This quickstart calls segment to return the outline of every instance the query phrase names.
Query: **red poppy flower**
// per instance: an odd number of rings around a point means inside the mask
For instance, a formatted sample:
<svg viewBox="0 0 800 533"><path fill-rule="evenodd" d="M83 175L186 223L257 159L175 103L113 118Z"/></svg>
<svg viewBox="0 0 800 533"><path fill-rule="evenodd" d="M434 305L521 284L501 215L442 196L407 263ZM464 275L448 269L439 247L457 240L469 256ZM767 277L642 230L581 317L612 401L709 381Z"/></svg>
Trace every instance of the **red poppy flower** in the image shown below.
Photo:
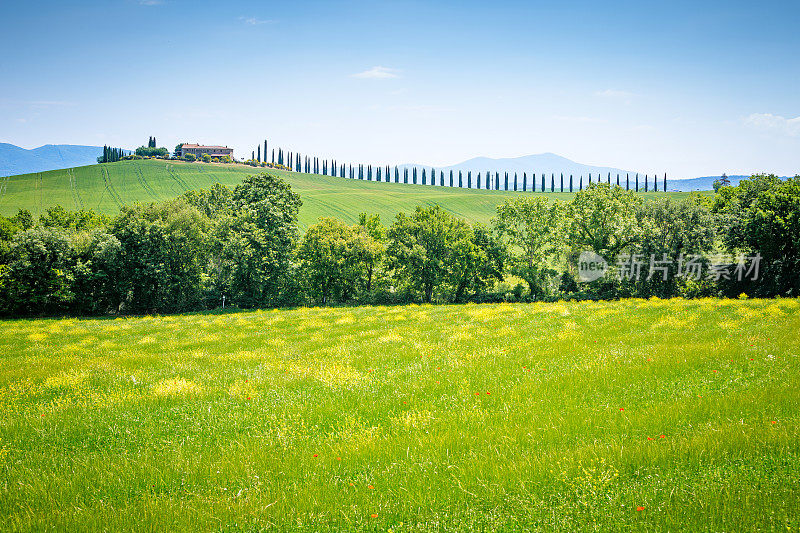
<svg viewBox="0 0 800 533"><path fill-rule="evenodd" d="M665 438L665 435L660 435L660 438L663 438L661 439Z"/></svg>
<svg viewBox="0 0 800 533"><path fill-rule="evenodd" d="M247 397L247 400L251 400L251 397Z"/></svg>
<svg viewBox="0 0 800 533"><path fill-rule="evenodd" d="M776 424L776 421L773 421L770 423L775 424ZM42 416L44 416L43 414Z"/></svg>
<svg viewBox="0 0 800 533"><path fill-rule="evenodd" d="M341 457L337 457L336 459L337 461L341 461L342 460Z"/></svg>
<svg viewBox="0 0 800 533"><path fill-rule="evenodd" d="M370 515L372 519L373 518L377 518L378 516L378 514L374 513Z"/></svg>
<svg viewBox="0 0 800 533"><path fill-rule="evenodd" d="M639 506L635 509L640 512L644 510L645 508L643 506Z"/></svg>
<svg viewBox="0 0 800 533"><path fill-rule="evenodd" d="M624 408L622 407L619 408L620 411L624 411Z"/></svg>
<svg viewBox="0 0 800 533"><path fill-rule="evenodd" d="M648 440L653 440L653 438L648 436L647 439Z"/></svg>
<svg viewBox="0 0 800 533"><path fill-rule="evenodd" d="M374 486L372 485L368 485L368 487L366 487L370 490L373 490L374 488Z"/></svg>
<svg viewBox="0 0 800 533"><path fill-rule="evenodd" d="M487 390L486 395L490 395L490 392L488 391Z"/></svg>
<svg viewBox="0 0 800 533"><path fill-rule="evenodd" d="M318 457L318 454L313 454L313 457L316 457L314 458Z"/></svg>

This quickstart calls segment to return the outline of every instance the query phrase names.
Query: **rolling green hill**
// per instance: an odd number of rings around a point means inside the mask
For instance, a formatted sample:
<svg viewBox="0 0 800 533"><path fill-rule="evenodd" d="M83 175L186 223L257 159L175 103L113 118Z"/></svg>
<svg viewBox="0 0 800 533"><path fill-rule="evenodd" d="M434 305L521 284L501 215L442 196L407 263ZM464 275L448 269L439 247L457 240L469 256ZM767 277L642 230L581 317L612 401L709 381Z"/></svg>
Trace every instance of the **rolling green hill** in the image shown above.
<svg viewBox="0 0 800 533"><path fill-rule="evenodd" d="M115 214L122 205L173 198L188 190L206 188L217 182L233 187L246 176L264 170L242 165L225 165L153 160L140 160L88 166L0 178L0 214L12 215L20 208L28 209L37 217L49 207L58 204L67 209L91 208L109 215ZM322 216L334 216L353 223L361 212L379 213L386 224L399 211L408 211L421 204L438 204L466 220L487 222L494 215L496 205L508 198L520 193L372 182L283 171L269 170L287 180L303 200L299 224L305 228ZM641 193L651 196L667 194L678 199L688 193L651 193ZM545 193L550 197L568 199L571 193Z"/></svg>

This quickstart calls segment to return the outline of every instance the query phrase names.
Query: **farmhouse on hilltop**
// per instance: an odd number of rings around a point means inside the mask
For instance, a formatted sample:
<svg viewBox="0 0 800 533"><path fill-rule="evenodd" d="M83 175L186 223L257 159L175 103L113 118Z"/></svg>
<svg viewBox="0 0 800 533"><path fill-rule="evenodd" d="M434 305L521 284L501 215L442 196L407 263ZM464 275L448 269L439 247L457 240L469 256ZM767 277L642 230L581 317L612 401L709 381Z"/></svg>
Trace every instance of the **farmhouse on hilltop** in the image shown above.
<svg viewBox="0 0 800 533"><path fill-rule="evenodd" d="M189 154L193 154L196 158L200 158L203 154L207 154L212 157L218 157L231 156L233 149L226 146L208 146L196 144L187 144L189 143L181 145L181 156L182 158Z"/></svg>

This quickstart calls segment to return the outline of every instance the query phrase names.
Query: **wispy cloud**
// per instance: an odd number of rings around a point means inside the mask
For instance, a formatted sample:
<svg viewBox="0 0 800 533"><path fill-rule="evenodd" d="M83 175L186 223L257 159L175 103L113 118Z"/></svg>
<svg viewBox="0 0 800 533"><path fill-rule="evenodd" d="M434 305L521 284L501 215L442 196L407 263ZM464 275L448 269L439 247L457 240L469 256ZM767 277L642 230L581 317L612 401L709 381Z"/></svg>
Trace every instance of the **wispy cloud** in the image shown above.
<svg viewBox="0 0 800 533"><path fill-rule="evenodd" d="M570 116L557 115L553 116L554 121L555 120L572 123L601 123L608 122L604 119L584 116Z"/></svg>
<svg viewBox="0 0 800 533"><path fill-rule="evenodd" d="M380 66L376 66L365 71L357 73L351 75L351 77L363 79L384 79L399 78L399 70Z"/></svg>
<svg viewBox="0 0 800 533"><path fill-rule="evenodd" d="M768 131L793 137L800 136L800 116L793 118L786 118L782 116L768 113L754 113L745 118L744 122L749 126L764 131Z"/></svg>
<svg viewBox="0 0 800 533"><path fill-rule="evenodd" d="M613 89L609 88L602 91L595 92L596 96L609 100L618 101L624 102L625 104L629 104L633 98L637 96L636 94L628 91Z"/></svg>
<svg viewBox="0 0 800 533"><path fill-rule="evenodd" d="M275 21L268 19L261 19L254 17L248 17L242 16L238 18L247 25L256 26L271 23Z"/></svg>
<svg viewBox="0 0 800 533"><path fill-rule="evenodd" d="M139 4L143 6L155 6L163 4L162 0L139 0Z"/></svg>

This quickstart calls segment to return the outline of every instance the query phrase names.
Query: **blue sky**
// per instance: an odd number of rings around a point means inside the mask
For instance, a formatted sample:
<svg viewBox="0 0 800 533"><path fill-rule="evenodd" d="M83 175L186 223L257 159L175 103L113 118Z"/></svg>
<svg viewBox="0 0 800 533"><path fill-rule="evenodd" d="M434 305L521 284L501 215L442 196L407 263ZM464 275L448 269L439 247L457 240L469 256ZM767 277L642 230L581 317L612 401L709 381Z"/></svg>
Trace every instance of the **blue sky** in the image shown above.
<svg viewBox="0 0 800 533"><path fill-rule="evenodd" d="M580 162L683 177L764 171L790 175L800 171L800 2L492 2L276 2L152 0L106 0L95 2L5 2L0 25L0 140L29 148L48 143L91 144L136 147L152 135L169 148L182 141L227 144L243 157L264 137L287 148L352 162L445 165L477 156L508 157L551 151Z"/></svg>

